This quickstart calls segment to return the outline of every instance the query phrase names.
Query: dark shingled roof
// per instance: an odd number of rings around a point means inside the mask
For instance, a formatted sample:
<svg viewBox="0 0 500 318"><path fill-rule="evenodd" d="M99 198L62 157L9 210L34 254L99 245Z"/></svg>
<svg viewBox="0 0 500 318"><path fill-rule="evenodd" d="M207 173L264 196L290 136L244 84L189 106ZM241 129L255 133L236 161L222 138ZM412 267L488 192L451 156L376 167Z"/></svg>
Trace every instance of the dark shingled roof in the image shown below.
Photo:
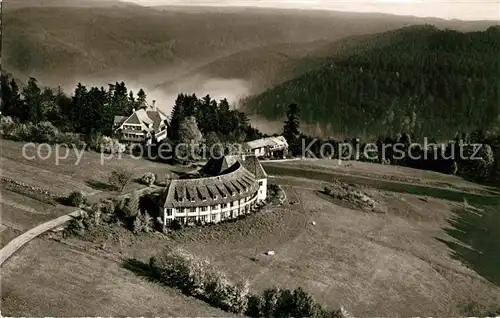
<svg viewBox="0 0 500 318"><path fill-rule="evenodd" d="M262 179L267 178L267 173L266 173L257 157L253 156L246 156L244 160L241 161L244 167L255 176L256 179Z"/></svg>
<svg viewBox="0 0 500 318"><path fill-rule="evenodd" d="M165 190L162 200L164 200L164 208L173 208L207 206L236 201L254 194L258 191L259 186L253 174L252 174L238 161L229 168L221 175L206 178L192 179L182 179L172 180L170 184Z"/></svg>
<svg viewBox="0 0 500 318"><path fill-rule="evenodd" d="M238 156L234 155L227 155L220 158L210 158L203 168L201 170L202 172L213 176L222 174L231 167L239 160Z"/></svg>
<svg viewBox="0 0 500 318"><path fill-rule="evenodd" d="M151 131L158 133L166 129L165 128L167 117L163 112L157 109L140 108L132 113L129 117L119 118L122 116L115 116L114 122L121 124L144 124L150 127L146 130Z"/></svg>

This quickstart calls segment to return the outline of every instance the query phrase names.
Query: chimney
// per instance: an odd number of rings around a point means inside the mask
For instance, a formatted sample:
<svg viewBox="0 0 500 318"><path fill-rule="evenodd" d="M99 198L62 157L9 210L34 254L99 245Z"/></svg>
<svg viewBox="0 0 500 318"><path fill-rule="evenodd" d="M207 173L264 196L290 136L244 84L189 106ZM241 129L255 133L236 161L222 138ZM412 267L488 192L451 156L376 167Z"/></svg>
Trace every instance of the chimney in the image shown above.
<svg viewBox="0 0 500 318"><path fill-rule="evenodd" d="M153 100L152 103L152 107L155 111L156 109L156 100Z"/></svg>

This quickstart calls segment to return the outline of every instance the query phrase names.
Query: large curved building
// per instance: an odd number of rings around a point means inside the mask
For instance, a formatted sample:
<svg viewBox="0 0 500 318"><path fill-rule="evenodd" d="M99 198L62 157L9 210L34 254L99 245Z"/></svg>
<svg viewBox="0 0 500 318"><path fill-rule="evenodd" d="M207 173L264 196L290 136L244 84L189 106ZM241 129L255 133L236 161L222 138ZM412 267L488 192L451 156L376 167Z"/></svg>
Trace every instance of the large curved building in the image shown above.
<svg viewBox="0 0 500 318"><path fill-rule="evenodd" d="M266 199L267 193L267 175L256 157L225 156L219 159L210 159L201 171L206 177L191 179L182 179L172 180L170 184L165 190L161 198L160 213L164 225L170 225L175 218L182 224L207 223L215 223L249 213L256 204Z"/></svg>

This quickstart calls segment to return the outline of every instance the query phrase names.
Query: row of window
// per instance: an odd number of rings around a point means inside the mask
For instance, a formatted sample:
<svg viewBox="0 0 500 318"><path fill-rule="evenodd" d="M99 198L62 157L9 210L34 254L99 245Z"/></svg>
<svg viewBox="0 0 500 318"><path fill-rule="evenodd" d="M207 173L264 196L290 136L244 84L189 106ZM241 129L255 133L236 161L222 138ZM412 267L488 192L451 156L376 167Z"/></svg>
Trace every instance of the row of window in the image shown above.
<svg viewBox="0 0 500 318"><path fill-rule="evenodd" d="M194 223L198 220L196 216L190 216L188 217L179 217L175 218L182 224L186 223ZM217 214L214 214L210 215L203 215L199 216L199 221L203 222L207 222L212 221L212 222L217 221ZM231 211L229 212L222 212L220 215L220 219L221 221L232 218L236 215ZM245 207L245 212L249 211L249 207ZM167 226L171 221L172 220L167 220Z"/></svg>
<svg viewBox="0 0 500 318"><path fill-rule="evenodd" d="M144 138L144 135L133 134L125 133L124 132L123 137L130 138Z"/></svg>
<svg viewBox="0 0 500 318"><path fill-rule="evenodd" d="M238 201L233 201L235 202L225 203L210 206L211 210L218 210L220 205L221 210L222 209L226 209L225 208L238 206ZM187 212L194 213L196 212L196 207L191 207L189 208L178 208L177 212L178 214L182 214ZM204 212L208 211L208 206L203 206L199 208L201 212ZM167 215L170 216L172 215L172 209L168 207L167 211ZM247 202L251 199L250 198L246 198L241 200L242 201L241 203Z"/></svg>
<svg viewBox="0 0 500 318"><path fill-rule="evenodd" d="M124 125L123 124L123 129L130 130L139 130L139 131L143 128L140 126Z"/></svg>

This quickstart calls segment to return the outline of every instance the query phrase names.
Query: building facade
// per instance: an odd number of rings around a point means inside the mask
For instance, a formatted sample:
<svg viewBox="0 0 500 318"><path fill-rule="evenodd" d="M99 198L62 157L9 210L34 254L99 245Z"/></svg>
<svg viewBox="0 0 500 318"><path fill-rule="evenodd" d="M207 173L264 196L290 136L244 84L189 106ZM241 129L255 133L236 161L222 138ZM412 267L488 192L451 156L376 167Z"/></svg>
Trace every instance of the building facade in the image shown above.
<svg viewBox="0 0 500 318"><path fill-rule="evenodd" d="M160 215L164 225L169 226L174 219L182 224L209 223L215 223L240 216L249 213L258 204L266 199L267 193L267 175L260 164L257 158L230 156L226 156L220 159L210 159L201 171L206 176L195 179L184 179L172 180L165 190L160 199Z"/></svg>
<svg viewBox="0 0 500 318"><path fill-rule="evenodd" d="M283 136L278 136L274 137L269 137L251 141L242 144L242 150L246 153L253 155L257 157L272 157L285 158L288 151L289 146L286 140Z"/></svg>
<svg viewBox="0 0 500 318"><path fill-rule="evenodd" d="M129 116L115 116L113 130L115 135L123 142L145 143L149 144L153 141L161 141L167 137L167 117L164 113L157 109L154 104L150 107L145 105L136 110Z"/></svg>

